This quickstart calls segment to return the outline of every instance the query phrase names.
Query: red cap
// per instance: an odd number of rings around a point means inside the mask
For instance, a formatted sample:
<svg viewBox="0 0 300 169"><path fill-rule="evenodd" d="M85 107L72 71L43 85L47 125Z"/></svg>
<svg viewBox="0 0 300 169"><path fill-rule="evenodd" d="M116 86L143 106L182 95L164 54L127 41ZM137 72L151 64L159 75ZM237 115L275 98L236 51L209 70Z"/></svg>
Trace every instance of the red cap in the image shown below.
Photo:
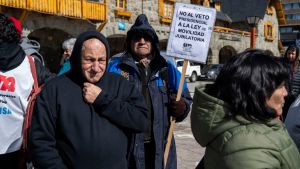
<svg viewBox="0 0 300 169"><path fill-rule="evenodd" d="M17 30L20 34L21 36L22 34L22 29L21 22L17 19L13 17L9 16L8 18L13 22Z"/></svg>

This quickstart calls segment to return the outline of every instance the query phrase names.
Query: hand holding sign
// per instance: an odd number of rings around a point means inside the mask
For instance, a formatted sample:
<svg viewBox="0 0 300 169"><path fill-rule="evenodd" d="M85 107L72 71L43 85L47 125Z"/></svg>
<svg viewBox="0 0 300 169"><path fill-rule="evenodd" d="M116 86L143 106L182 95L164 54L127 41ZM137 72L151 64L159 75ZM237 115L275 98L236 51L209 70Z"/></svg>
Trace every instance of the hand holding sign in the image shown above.
<svg viewBox="0 0 300 169"><path fill-rule="evenodd" d="M178 91L176 101L180 100L182 89L183 84L188 60L205 63L206 62L209 45L213 28L215 22L216 14L216 9L193 5L188 4L176 3L175 6L170 34L167 49L167 55L177 57L185 59L184 60L180 82ZM164 154L164 166L166 167L170 146L171 140L173 135L173 131L175 127L176 118L172 116L168 137L167 143Z"/></svg>

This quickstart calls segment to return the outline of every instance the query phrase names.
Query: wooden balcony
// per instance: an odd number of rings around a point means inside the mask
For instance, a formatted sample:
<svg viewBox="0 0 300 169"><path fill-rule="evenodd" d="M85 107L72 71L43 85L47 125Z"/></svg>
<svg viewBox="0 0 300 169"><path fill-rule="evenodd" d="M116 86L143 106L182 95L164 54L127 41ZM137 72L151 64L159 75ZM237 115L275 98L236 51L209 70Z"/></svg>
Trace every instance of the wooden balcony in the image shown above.
<svg viewBox="0 0 300 169"><path fill-rule="evenodd" d="M250 36L250 32L238 30L233 29L219 26L214 26L214 31L217 32L233 33L241 34L243 36Z"/></svg>
<svg viewBox="0 0 300 169"><path fill-rule="evenodd" d="M90 2L91 1L81 0L0 0L0 6L4 6L22 9L38 12L61 16L72 17L93 20L101 22L107 19L107 7L106 3Z"/></svg>

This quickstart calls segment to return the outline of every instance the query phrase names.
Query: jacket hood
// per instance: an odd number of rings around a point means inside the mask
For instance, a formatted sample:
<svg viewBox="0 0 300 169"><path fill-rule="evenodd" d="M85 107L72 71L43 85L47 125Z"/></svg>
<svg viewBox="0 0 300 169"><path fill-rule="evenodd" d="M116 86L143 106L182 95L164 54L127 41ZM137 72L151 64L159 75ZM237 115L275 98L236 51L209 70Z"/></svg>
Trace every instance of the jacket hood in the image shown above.
<svg viewBox="0 0 300 169"><path fill-rule="evenodd" d="M159 42L158 37L155 31L149 23L148 20L147 16L143 14L140 14L137 18L134 24L127 33L126 43L127 45L127 51L131 51L131 47L130 46L131 40L134 35L141 34L146 34L150 36L152 41L152 45L156 53L158 52L159 54Z"/></svg>
<svg viewBox="0 0 300 169"><path fill-rule="evenodd" d="M25 57L26 56L24 52L20 46L18 44L14 43L0 43L0 70L3 71L7 71L15 68L21 64Z"/></svg>
<svg viewBox="0 0 300 169"><path fill-rule="evenodd" d="M204 92L206 86L199 86L195 88L195 94L193 99L193 103L191 115L191 123L192 131L196 139L201 146L205 146L218 135L224 132L230 128L238 126L240 124L229 125L225 123L226 119L226 112L230 112L230 106L223 101L211 96Z"/></svg>
<svg viewBox="0 0 300 169"><path fill-rule="evenodd" d="M27 37L22 37L20 45L26 54L26 55L30 55L34 57L36 60L40 61L40 64L41 62L43 66L44 64L44 60L41 54L39 53L40 45L37 41L28 39Z"/></svg>
<svg viewBox="0 0 300 169"><path fill-rule="evenodd" d="M106 65L107 65L109 58L110 54L110 50L108 42L104 35L99 32L95 31L88 31L81 33L78 37L74 45L72 53L70 58L70 62L71 68L70 73L72 76L77 78L75 79L81 83L85 81L86 81L82 73L81 58L82 57L81 54L83 43L87 40L94 38L95 38L101 41L104 45L106 49L106 57L107 57L106 61Z"/></svg>
<svg viewBox="0 0 300 169"><path fill-rule="evenodd" d="M225 102L206 93L205 92L206 87L210 87L207 85L205 86L199 86L195 88L195 94L193 99L193 103L191 115L191 126L193 134L195 138L200 145L204 147L208 145L211 142L218 136L223 133L233 128L243 125L254 123L248 120L241 116L231 117L227 116L230 111L230 106ZM276 130L282 126L280 121L274 119L264 124Z"/></svg>

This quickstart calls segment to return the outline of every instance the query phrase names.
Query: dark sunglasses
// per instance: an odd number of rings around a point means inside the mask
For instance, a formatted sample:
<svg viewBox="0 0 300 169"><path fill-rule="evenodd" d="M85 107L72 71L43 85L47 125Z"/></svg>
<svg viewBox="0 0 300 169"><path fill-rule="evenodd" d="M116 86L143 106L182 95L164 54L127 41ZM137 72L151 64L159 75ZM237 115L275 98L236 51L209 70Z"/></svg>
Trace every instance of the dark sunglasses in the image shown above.
<svg viewBox="0 0 300 169"><path fill-rule="evenodd" d="M145 35L139 34L135 35L133 35L132 40L134 41L138 41L142 38L146 41L151 41L152 39L149 35L143 34Z"/></svg>

